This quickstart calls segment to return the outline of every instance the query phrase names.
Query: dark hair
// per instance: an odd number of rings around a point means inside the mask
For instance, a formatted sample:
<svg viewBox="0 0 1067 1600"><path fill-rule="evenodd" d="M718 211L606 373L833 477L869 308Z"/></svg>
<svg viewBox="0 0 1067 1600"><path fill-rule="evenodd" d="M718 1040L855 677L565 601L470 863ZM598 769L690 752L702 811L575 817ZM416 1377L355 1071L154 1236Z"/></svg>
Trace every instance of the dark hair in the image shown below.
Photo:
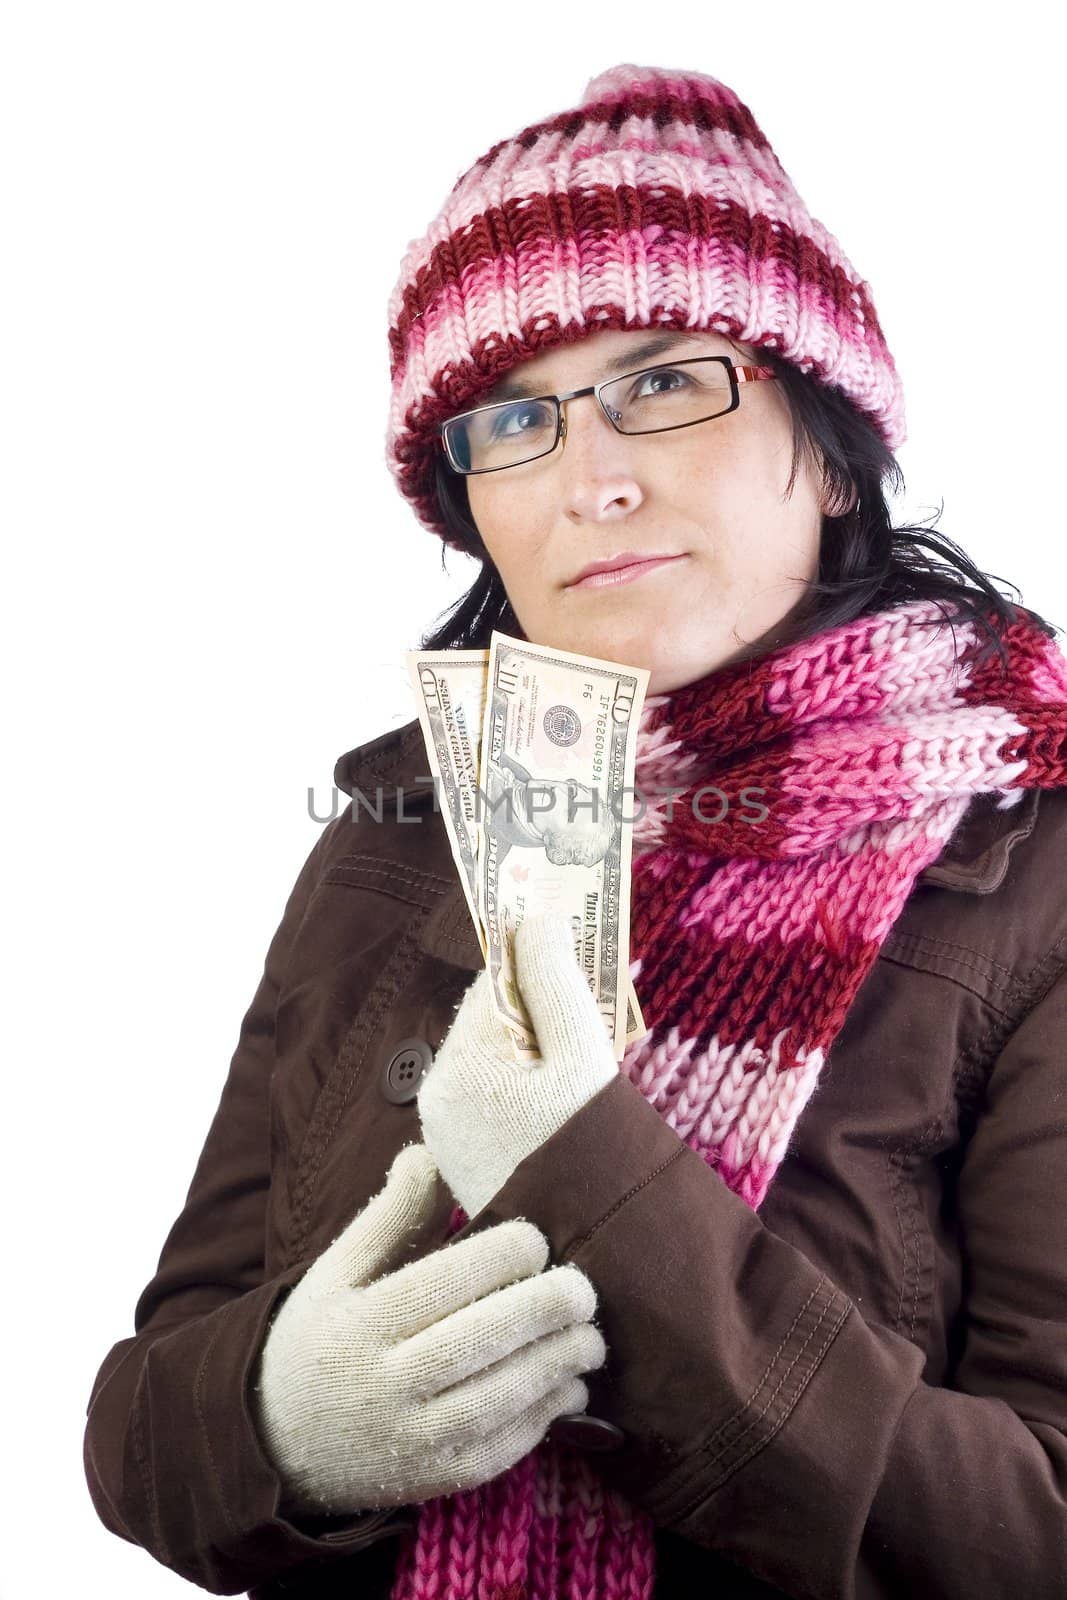
<svg viewBox="0 0 1067 1600"><path fill-rule="evenodd" d="M911 523L893 528L883 484L898 492L905 483L897 459L872 422L841 390L824 385L762 345L754 358L775 370L790 408L793 438L792 467L786 494L792 492L805 448L819 467L826 504L834 508L854 502L843 514L823 516L817 576L777 628L750 650L755 655L817 635L866 614L922 599L943 603L945 621L973 621L987 635L977 657L980 663L995 649L1006 666L1007 650L983 613L992 609L1006 626L1021 608L1050 638L1058 628L1035 612L1007 600L948 536ZM471 516L465 476L453 473L442 455L436 466L436 490L450 540L481 562L481 569L471 586L421 638L420 649L487 648L493 630L523 636L498 572Z"/></svg>

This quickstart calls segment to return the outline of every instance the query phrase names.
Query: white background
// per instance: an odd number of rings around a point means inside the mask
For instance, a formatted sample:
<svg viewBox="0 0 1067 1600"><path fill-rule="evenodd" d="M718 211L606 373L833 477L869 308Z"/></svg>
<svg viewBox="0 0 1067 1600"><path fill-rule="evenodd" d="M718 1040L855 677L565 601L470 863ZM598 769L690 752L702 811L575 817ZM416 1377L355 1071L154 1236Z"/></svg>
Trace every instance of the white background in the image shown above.
<svg viewBox="0 0 1067 1600"><path fill-rule="evenodd" d="M729 83L753 111L806 202L868 281L905 386L909 433L897 520L929 520L943 501L938 527L1057 624L1067 623L1062 510L1062 88L1059 58L1035 4L990 9L830 5L556 7L506 4L386 8L209 0L56 5L39 0L5 8L0 26L0 316L0 491L4 533L6 1024L3 1520L0 1596L173 1597L190 1586L99 1525L83 1481L80 1444L91 1381L112 1343L131 1334L133 1306L183 1200L271 934L319 826L308 816L308 786L328 812L335 757L412 715L401 655L476 572L417 525L384 466L387 302L407 241L423 232L461 170L499 138L578 101L589 77L621 61L700 69Z"/></svg>

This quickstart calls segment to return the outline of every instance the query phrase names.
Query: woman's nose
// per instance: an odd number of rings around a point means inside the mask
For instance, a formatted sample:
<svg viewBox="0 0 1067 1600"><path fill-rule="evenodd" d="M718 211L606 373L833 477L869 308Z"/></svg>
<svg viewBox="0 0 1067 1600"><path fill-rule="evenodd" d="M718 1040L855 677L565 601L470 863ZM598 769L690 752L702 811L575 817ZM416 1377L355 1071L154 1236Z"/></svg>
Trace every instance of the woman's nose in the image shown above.
<svg viewBox="0 0 1067 1600"><path fill-rule="evenodd" d="M558 468L563 478L567 513L576 520L587 521L609 520L632 513L643 497L631 460L631 437L619 433L605 415L594 396L578 396L578 408L569 418L567 409L577 403L573 400L562 402Z"/></svg>

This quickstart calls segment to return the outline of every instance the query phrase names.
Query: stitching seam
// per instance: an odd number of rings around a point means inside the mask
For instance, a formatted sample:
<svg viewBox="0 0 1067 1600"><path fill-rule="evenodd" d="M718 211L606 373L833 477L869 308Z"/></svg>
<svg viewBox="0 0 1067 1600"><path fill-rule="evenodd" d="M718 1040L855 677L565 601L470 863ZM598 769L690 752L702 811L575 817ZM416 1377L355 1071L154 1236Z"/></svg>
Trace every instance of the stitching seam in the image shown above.
<svg viewBox="0 0 1067 1600"><path fill-rule="evenodd" d="M986 1073L996 1056L1029 1014L1046 996L1065 970L1063 955L1067 950L1066 931L1024 977L1018 977L1005 1002L1016 1008L1004 1013L963 1051L954 1070L958 1092L968 1091Z"/></svg>
<svg viewBox="0 0 1067 1600"><path fill-rule="evenodd" d="M603 1216L588 1229L586 1233L570 1244L561 1259L568 1260L581 1248L632 1198L682 1156L687 1146L680 1144L679 1148L617 1200Z"/></svg>
<svg viewBox="0 0 1067 1600"><path fill-rule="evenodd" d="M322 1087L307 1126L293 1185L292 1233L284 1264L289 1265L298 1259L309 1230L314 1190L327 1150L338 1127L353 1086L364 1064L370 1040L375 1034L381 1021L395 1001L419 956L417 932L409 929L401 938L366 1004L358 1009L343 1040L333 1067Z"/></svg>
<svg viewBox="0 0 1067 1600"><path fill-rule="evenodd" d="M1004 973L1010 981L1012 974L1011 967L977 951L971 946L966 946L954 941L942 939L936 936L914 932L900 934L899 943L910 943L948 951L959 951L971 956L976 956L979 961ZM960 965L971 965L960 958Z"/></svg>
<svg viewBox="0 0 1067 1600"><path fill-rule="evenodd" d="M354 865L346 860L337 863L325 873L322 882L348 881L333 876L337 874L350 873L361 880L388 879L391 884L398 882L411 886L424 886L432 893L438 896L445 893L448 886L444 880L429 874L407 872L398 865L387 862L376 868Z"/></svg>
<svg viewBox="0 0 1067 1600"><path fill-rule="evenodd" d="M220 1318L205 1351L198 1370L193 1392L194 1410L204 1442L209 1465L228 1528L231 1533L236 1533L237 1529L220 1475L206 1424L202 1403L202 1386L207 1365L220 1333L222 1322Z"/></svg>
<svg viewBox="0 0 1067 1600"><path fill-rule="evenodd" d="M708 1459L698 1459L706 1454L707 1444L697 1454L697 1458L689 1457L689 1465L702 1474L718 1463L719 1470L710 1483L705 1480L695 1494L669 1517L671 1523L679 1522L708 1500L728 1479L771 1441L782 1428L853 1307L846 1298L836 1320L828 1327L821 1346L813 1353L808 1368L799 1370L793 1394L773 1424L761 1434L758 1428L789 1375L794 1369L826 1320L839 1296L824 1276L806 1301L792 1327L821 1290L830 1290L831 1294L814 1325L784 1372L774 1391L759 1413L749 1418L731 1440L727 1439L719 1450ZM763 1380L752 1397L713 1437L747 1418ZM690 1491L693 1485L693 1472L688 1475Z"/></svg>
<svg viewBox="0 0 1067 1600"><path fill-rule="evenodd" d="M163 1537L156 1485L148 1469L142 1413L142 1404L140 1400L134 1406L132 1422L132 1440L134 1455L141 1478L147 1504L155 1547L159 1551L168 1551L168 1546ZM146 1357L146 1361L151 1357L150 1347Z"/></svg>

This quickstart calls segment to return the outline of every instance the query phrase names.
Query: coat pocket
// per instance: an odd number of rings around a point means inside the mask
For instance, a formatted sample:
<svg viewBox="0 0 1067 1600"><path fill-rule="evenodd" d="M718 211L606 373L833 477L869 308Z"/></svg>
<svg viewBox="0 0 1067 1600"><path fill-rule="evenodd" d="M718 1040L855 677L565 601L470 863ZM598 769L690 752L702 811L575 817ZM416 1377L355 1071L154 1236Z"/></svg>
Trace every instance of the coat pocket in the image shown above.
<svg viewBox="0 0 1067 1600"><path fill-rule="evenodd" d="M402 1095L404 1046L414 1040L431 1061L471 974L465 966L432 955L427 948L426 925L462 891L454 877L450 880L409 861L351 851L330 864L315 890L293 948L276 1011L276 1060L271 1089L272 1187L272 1246L282 1266L319 1253L379 1188L398 1148L421 1137L415 1100Z"/></svg>

